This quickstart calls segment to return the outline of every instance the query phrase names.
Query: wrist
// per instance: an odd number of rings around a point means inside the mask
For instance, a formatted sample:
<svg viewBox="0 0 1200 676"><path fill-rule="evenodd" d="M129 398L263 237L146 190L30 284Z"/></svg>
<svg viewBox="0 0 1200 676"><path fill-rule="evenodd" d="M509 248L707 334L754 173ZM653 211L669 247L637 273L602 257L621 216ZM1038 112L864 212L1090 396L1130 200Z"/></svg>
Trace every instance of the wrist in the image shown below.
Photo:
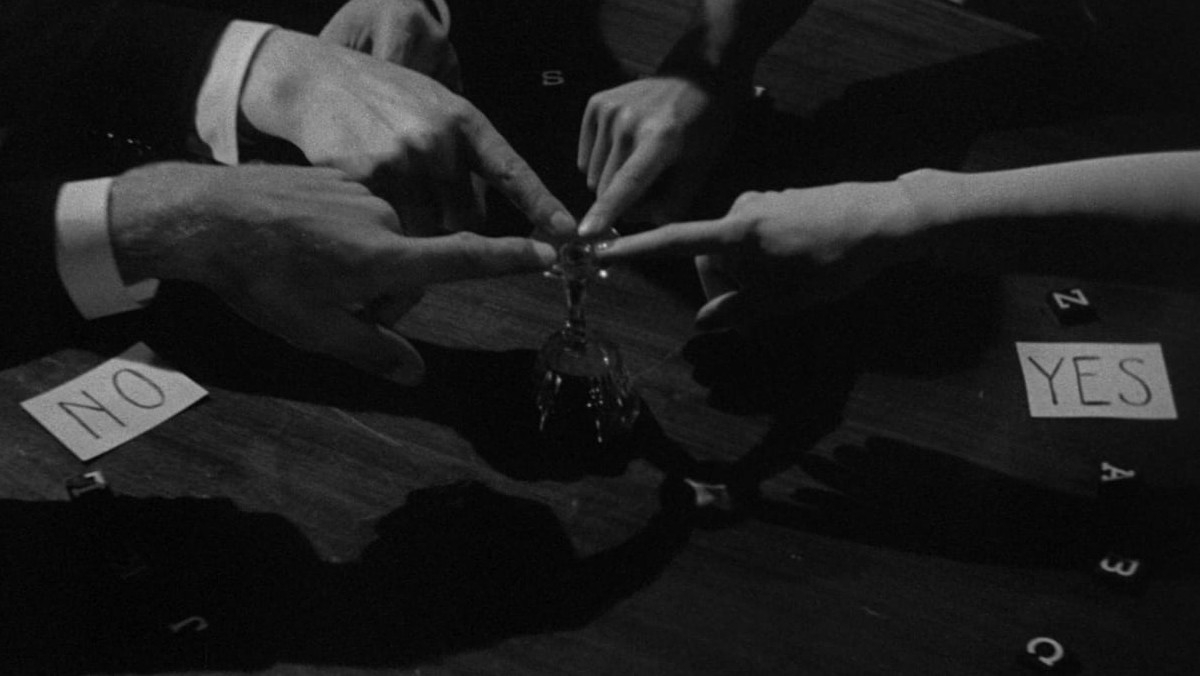
<svg viewBox="0 0 1200 676"><path fill-rule="evenodd" d="M311 65L313 49L326 49L325 45L315 38L284 29L275 29L264 37L250 62L238 103L239 119L239 132L252 137L256 135L281 139L294 142L300 137L299 130L303 122L303 95L314 85L314 70Z"/></svg>
<svg viewBox="0 0 1200 676"><path fill-rule="evenodd" d="M938 229L956 223L975 218L971 207L967 176L960 173L924 168L901 175L895 180L912 206L920 230Z"/></svg>
<svg viewBox="0 0 1200 676"><path fill-rule="evenodd" d="M194 195L200 184L197 179L212 168L182 163L160 163L135 168L113 179L109 194L108 229L114 258L122 281L128 286L147 279L185 278L171 264L172 252L181 253L175 245L187 231L195 229L197 220L186 206L194 201Z"/></svg>
<svg viewBox="0 0 1200 676"><path fill-rule="evenodd" d="M741 58L731 52L712 34L712 30L705 26L697 26L688 30L662 61L656 71L658 75L683 77L716 94L746 95L750 90L755 64L755 59Z"/></svg>

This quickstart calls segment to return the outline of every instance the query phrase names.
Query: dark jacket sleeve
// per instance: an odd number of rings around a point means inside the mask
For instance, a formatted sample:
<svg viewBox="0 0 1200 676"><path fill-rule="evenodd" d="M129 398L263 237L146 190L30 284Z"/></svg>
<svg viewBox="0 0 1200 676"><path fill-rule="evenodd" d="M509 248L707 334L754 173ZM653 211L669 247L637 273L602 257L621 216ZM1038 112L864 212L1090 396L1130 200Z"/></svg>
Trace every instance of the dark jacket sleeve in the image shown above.
<svg viewBox="0 0 1200 676"><path fill-rule="evenodd" d="M81 322L57 275L54 250L54 209L63 177L96 175L95 166L110 164L75 145L93 131L131 138L157 149L178 147L193 130L194 102L222 31L232 17L271 22L313 33L343 4L341 0L164 0L155 3L130 0L0 0L0 157L0 311L29 323L70 324ZM63 165L45 158L66 148L74 174L61 172Z"/></svg>
<svg viewBox="0 0 1200 676"><path fill-rule="evenodd" d="M217 40L229 17L190 8L119 0L0 0L4 21L0 21L0 124L11 125L35 121L43 125L49 122L70 127L89 127L154 140L185 134L190 128L195 98Z"/></svg>
<svg viewBox="0 0 1200 676"><path fill-rule="evenodd" d="M17 340L21 337L59 333L81 323L82 319L67 295L57 274L53 222L57 194L61 184L56 181L0 182L0 309L10 326L0 342L7 349L9 340Z"/></svg>
<svg viewBox="0 0 1200 676"><path fill-rule="evenodd" d="M68 137L85 128L149 140L179 141L191 131L195 97L228 16L192 8L116 0L0 0L0 103L0 160L16 155L29 129L60 130ZM80 321L57 275L54 250L54 210L61 177L38 174L37 162L9 161L0 169L0 307L7 318L30 323L68 323Z"/></svg>

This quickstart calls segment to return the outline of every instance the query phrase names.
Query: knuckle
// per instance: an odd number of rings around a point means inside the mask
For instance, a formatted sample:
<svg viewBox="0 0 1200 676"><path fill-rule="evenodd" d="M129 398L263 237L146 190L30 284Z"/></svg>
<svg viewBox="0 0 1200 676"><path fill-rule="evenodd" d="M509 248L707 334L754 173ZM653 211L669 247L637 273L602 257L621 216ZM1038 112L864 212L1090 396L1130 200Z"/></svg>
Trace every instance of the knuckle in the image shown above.
<svg viewBox="0 0 1200 676"><path fill-rule="evenodd" d="M739 195L733 205L733 210L741 210L752 206L761 200L763 196L762 193L754 191L748 191Z"/></svg>
<svg viewBox="0 0 1200 676"><path fill-rule="evenodd" d="M596 111L601 118L611 120L621 112L622 108L619 104L601 95L597 95L591 98Z"/></svg>
<svg viewBox="0 0 1200 676"><path fill-rule="evenodd" d="M453 93L448 93L447 102L444 108L444 113L447 123L454 128L464 128L476 122L480 115L479 111L465 98Z"/></svg>
<svg viewBox="0 0 1200 676"><path fill-rule="evenodd" d="M406 145L422 153L429 153L435 150L442 141L443 135L442 131L435 125L428 123L415 125L406 133L404 141Z"/></svg>
<svg viewBox="0 0 1200 676"><path fill-rule="evenodd" d="M669 141L677 139L680 135L680 130L679 126L674 119L667 117L659 116L655 116L644 120L641 124L640 128L643 135L662 141Z"/></svg>
<svg viewBox="0 0 1200 676"><path fill-rule="evenodd" d="M600 92L594 94L589 97L586 106L587 110L599 112L605 105L606 101L605 92Z"/></svg>
<svg viewBox="0 0 1200 676"><path fill-rule="evenodd" d="M645 124L641 119L637 112L630 108L622 106L615 109L612 113L614 122L617 126L625 128L645 128Z"/></svg>
<svg viewBox="0 0 1200 676"><path fill-rule="evenodd" d="M467 256L472 256L476 254L476 250L474 246L474 240L478 236L468 231L459 231L448 234L441 235L453 250L460 255Z"/></svg>
<svg viewBox="0 0 1200 676"><path fill-rule="evenodd" d="M740 213L727 216L723 221L724 226L721 230L721 240L724 245L738 248L745 251L757 251L761 249L763 239L760 219L755 214Z"/></svg>
<svg viewBox="0 0 1200 676"><path fill-rule="evenodd" d="M760 233L752 220L738 219L729 223L729 227L725 228L722 233L722 244L731 248L735 247L743 251L758 251L761 246L761 240Z"/></svg>
<svg viewBox="0 0 1200 676"><path fill-rule="evenodd" d="M496 158L494 168L495 177L506 187L510 187L516 184L522 176L523 169L523 165L519 159L515 156L507 154L501 157Z"/></svg>
<svg viewBox="0 0 1200 676"><path fill-rule="evenodd" d="M366 205L369 222L376 224L387 230L394 232L400 230L400 225L399 216L387 201L380 197L373 195L368 195L369 202Z"/></svg>
<svg viewBox="0 0 1200 676"><path fill-rule="evenodd" d="M456 250L462 261L467 267L474 268L481 266L487 261L487 257L483 248L476 245L478 236L472 233L465 231L460 231L449 235Z"/></svg>

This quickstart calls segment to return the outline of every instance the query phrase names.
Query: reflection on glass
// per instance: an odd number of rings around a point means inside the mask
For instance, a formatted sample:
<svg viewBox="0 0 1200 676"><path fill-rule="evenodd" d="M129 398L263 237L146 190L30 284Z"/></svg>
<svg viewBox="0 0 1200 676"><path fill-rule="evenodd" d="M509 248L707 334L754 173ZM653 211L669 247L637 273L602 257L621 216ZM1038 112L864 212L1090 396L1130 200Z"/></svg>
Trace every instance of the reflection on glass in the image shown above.
<svg viewBox="0 0 1200 676"><path fill-rule="evenodd" d="M567 316L565 324L548 338L540 350L535 367L536 395L539 431L552 446L574 454L587 455L613 448L632 428L640 409L640 400L632 388L617 345L587 325L584 308L588 285L600 274L592 244L573 242L560 248L557 271L563 282L566 296Z"/></svg>

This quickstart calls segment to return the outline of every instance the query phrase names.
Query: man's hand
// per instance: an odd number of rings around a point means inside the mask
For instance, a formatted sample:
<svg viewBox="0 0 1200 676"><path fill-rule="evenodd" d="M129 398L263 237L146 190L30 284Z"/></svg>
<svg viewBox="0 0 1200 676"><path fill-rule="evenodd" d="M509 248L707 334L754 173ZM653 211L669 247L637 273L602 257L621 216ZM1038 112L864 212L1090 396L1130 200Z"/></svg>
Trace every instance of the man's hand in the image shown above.
<svg viewBox="0 0 1200 676"><path fill-rule="evenodd" d="M598 249L600 261L608 263L655 256L698 255L697 265L710 302L702 308L696 319L703 329L742 323L757 314L784 313L846 295L885 268L914 254L915 235L931 225L898 182L878 183L848 183L816 188L740 195L726 216L716 220L679 223L606 242Z"/></svg>
<svg viewBox="0 0 1200 676"><path fill-rule="evenodd" d="M240 109L254 130L292 142L314 165L340 168L353 179L364 182L396 208L406 234L429 234L465 230L478 225L483 209L470 177L473 171L515 203L533 222L537 236L557 240L573 235L576 222L531 169L476 107L425 75L290 31L274 30L265 38L249 68Z"/></svg>
<svg viewBox="0 0 1200 676"><path fill-rule="evenodd" d="M424 0L349 0L330 20L319 34L321 39L418 71L433 78L454 91L462 91L461 73L457 54L449 40L448 12L443 3L439 17L433 14Z"/></svg>
<svg viewBox="0 0 1200 676"><path fill-rule="evenodd" d="M328 354L364 370L410 385L423 375L423 364L411 345L379 323L390 325L416 301L425 285L437 282L545 269L555 258L552 245L522 238L487 238L468 233L414 239L402 235L395 212L381 199L336 169L269 166L213 167L183 164L156 164L133 169L114 180L110 206L110 232L119 269L127 284L146 278L190 280L208 287L248 320L306 350Z"/></svg>
<svg viewBox="0 0 1200 676"><path fill-rule="evenodd" d="M585 238L602 235L635 206L651 220L660 223L679 216L694 197L713 162L730 136L738 95L704 88L686 77L660 76L638 80L597 94L590 99L581 125L576 166L586 174L588 186L596 192L598 198L580 224L579 234ZM645 199L652 188L659 193L651 199Z"/></svg>

